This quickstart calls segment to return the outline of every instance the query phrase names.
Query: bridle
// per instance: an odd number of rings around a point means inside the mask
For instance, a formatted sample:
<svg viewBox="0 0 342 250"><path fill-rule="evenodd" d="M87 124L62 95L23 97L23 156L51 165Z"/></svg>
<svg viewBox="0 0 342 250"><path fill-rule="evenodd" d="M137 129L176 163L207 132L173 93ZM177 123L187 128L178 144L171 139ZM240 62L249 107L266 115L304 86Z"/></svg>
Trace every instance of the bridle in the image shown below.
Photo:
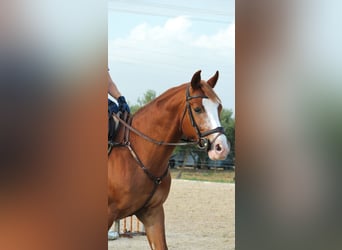
<svg viewBox="0 0 342 250"><path fill-rule="evenodd" d="M186 91L186 107L183 114L181 122L181 129L183 124L183 123L186 112L187 111L188 111L189 117L191 124L194 128L197 134L198 139L197 142L197 146L202 150L206 149L207 151L211 149L211 145L220 135L225 133L224 128L222 127L217 127L214 129L209 130L204 132L201 132L198 125L195 120L191 107L190 102L190 100L198 98L204 98L208 99L208 96L203 95L191 96L190 93L190 85L188 85ZM205 137L207 136L214 133L218 133L217 135L212 142L207 138Z"/></svg>

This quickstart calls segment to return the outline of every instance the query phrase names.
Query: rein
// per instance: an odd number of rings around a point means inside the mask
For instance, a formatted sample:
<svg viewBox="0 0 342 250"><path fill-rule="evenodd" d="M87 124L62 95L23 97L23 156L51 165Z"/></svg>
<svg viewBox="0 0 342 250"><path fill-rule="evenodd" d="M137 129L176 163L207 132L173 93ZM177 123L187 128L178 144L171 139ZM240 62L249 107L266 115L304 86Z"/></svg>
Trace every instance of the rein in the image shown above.
<svg viewBox="0 0 342 250"><path fill-rule="evenodd" d="M146 135L133 127L126 122L117 115L118 114L113 113L113 114L117 120L118 119L120 123L121 123L127 128L142 138L152 143L162 146L162 145L167 146L178 146L195 145L199 143L196 141L178 142L170 142L158 141Z"/></svg>

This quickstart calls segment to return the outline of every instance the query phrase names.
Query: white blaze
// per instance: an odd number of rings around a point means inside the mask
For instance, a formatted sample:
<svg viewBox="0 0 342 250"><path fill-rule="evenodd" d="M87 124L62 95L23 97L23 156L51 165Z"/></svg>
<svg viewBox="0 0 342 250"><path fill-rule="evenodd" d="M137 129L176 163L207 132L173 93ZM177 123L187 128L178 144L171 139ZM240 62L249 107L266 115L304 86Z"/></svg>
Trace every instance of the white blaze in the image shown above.
<svg viewBox="0 0 342 250"><path fill-rule="evenodd" d="M229 152L229 149L226 136L222 134L217 137L218 133L215 133L208 136L208 139L213 143L211 148L208 152L208 155L210 159L215 160L221 160L226 158ZM211 130L221 126L220 121L218 115L218 103L214 102L210 99L204 98L203 100L202 98L202 103L205 108L207 116L206 127L207 127Z"/></svg>

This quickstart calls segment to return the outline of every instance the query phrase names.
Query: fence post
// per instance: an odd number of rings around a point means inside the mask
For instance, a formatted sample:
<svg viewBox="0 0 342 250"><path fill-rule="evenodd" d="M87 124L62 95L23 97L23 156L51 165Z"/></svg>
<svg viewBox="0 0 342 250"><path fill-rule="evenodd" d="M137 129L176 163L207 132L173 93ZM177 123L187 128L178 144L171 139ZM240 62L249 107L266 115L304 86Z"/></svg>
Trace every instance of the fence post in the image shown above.
<svg viewBox="0 0 342 250"><path fill-rule="evenodd" d="M120 233L120 220L118 220L114 222L114 231Z"/></svg>

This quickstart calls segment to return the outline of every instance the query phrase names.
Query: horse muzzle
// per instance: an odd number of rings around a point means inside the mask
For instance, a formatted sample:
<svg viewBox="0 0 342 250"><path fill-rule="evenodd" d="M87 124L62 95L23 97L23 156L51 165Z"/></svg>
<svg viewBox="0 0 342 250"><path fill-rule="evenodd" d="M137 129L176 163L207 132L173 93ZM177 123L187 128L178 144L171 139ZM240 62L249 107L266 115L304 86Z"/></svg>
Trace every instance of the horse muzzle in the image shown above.
<svg viewBox="0 0 342 250"><path fill-rule="evenodd" d="M224 134L219 134L215 136L212 142L209 141L208 154L209 158L212 160L225 160L228 155L230 151L230 147L226 137Z"/></svg>

